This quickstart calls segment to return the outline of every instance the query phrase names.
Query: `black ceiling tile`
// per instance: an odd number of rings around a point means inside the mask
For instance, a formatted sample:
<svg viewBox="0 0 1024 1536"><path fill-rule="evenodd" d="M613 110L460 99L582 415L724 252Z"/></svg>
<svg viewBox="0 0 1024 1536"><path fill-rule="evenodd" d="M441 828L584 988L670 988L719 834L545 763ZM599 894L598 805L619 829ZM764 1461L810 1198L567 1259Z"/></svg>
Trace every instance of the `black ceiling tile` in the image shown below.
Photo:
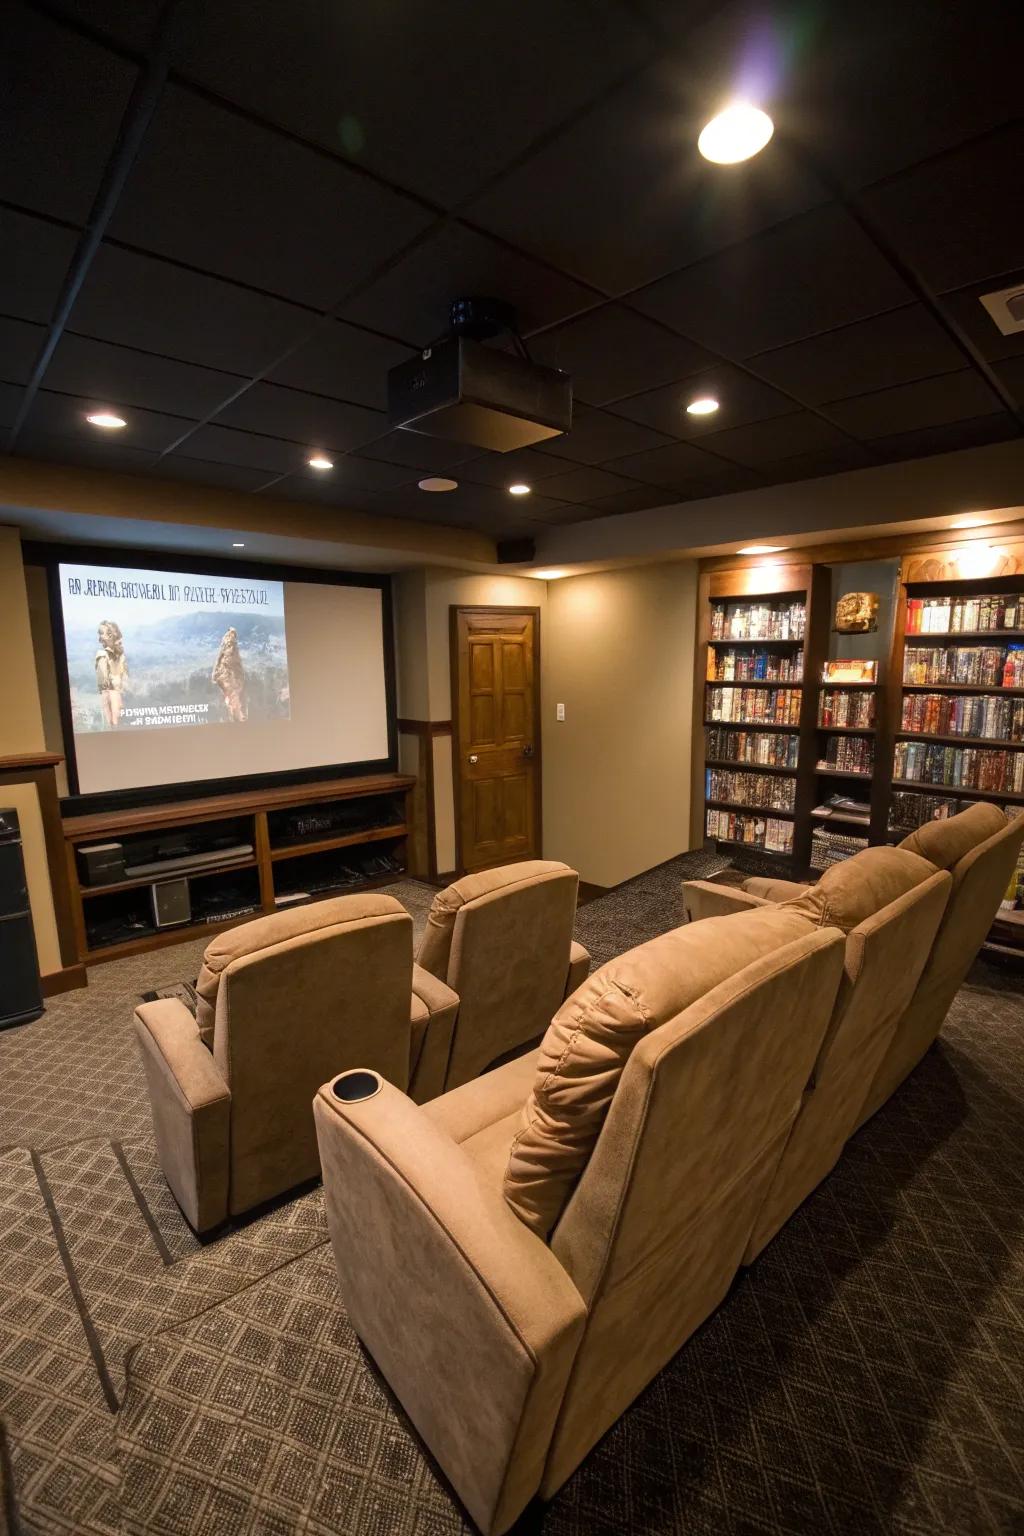
<svg viewBox="0 0 1024 1536"><path fill-rule="evenodd" d="M743 358L910 302L914 294L841 206L832 204L813 210L679 272L630 297L630 304L718 353L733 358Z"/></svg>
<svg viewBox="0 0 1024 1536"><path fill-rule="evenodd" d="M115 43L126 49L138 52L146 52L151 42L163 7L162 0L56 0L57 8L66 15L104 33Z"/></svg>
<svg viewBox="0 0 1024 1536"><path fill-rule="evenodd" d="M1021 195L1021 166L1024 161L1024 123L1017 123L865 191L861 198L906 262L936 291L946 291L1006 274L1020 265L1022 244Z"/></svg>
<svg viewBox="0 0 1024 1536"><path fill-rule="evenodd" d="M13 426L22 403L24 392L23 386L7 382L0 382L0 428L9 428Z"/></svg>
<svg viewBox="0 0 1024 1536"><path fill-rule="evenodd" d="M674 493L654 487L645 486L605 496L594 498L591 504L600 515L617 515L635 512L670 503L675 498Z"/></svg>
<svg viewBox="0 0 1024 1536"><path fill-rule="evenodd" d="M0 307L6 314L25 320L45 324L49 323L78 241L76 233L36 218L0 207Z"/></svg>
<svg viewBox="0 0 1024 1536"><path fill-rule="evenodd" d="M381 493L402 482L386 476L404 473L394 467L371 463L349 455L337 460L334 471L317 476L311 471L297 471L269 489L267 494L316 503L344 506L361 511L372 511ZM377 470L384 472L385 478L375 476Z"/></svg>
<svg viewBox="0 0 1024 1536"><path fill-rule="evenodd" d="M834 403L827 407L829 418L854 437L870 439L976 417L1001 409L1001 402L980 374L973 369L966 369Z"/></svg>
<svg viewBox="0 0 1024 1536"><path fill-rule="evenodd" d="M1005 335L1001 332L992 316L981 302L981 296L1008 289L1024 289L1024 270L1018 269L1011 273L941 295L938 300L941 310L963 333L985 358L992 360L1024 354L1024 330Z"/></svg>
<svg viewBox="0 0 1024 1536"><path fill-rule="evenodd" d="M573 469L543 482L543 490L545 495L572 502L587 502L596 497L641 489L626 477L592 466L587 466Z"/></svg>
<svg viewBox="0 0 1024 1536"><path fill-rule="evenodd" d="M619 305L605 305L530 340L529 349L534 360L572 375L574 396L590 404L599 405L650 386L679 379L709 365L713 360L703 349Z"/></svg>
<svg viewBox="0 0 1024 1536"><path fill-rule="evenodd" d="M480 457L481 450L476 447L397 428L374 441L370 441L361 446L361 456L418 470L423 477L440 472L445 473L463 463Z"/></svg>
<svg viewBox="0 0 1024 1536"><path fill-rule="evenodd" d="M605 460L662 446L670 441L665 435L606 411L596 409L577 403L574 407L571 431L537 445L537 451L582 463L596 464Z"/></svg>
<svg viewBox="0 0 1024 1536"><path fill-rule="evenodd" d="M1022 428L1008 413L1000 412L969 420L951 423L873 440L871 446L873 451L883 459L901 460L966 449L1021 436Z"/></svg>
<svg viewBox="0 0 1024 1536"><path fill-rule="evenodd" d="M330 308L433 220L424 207L378 184L319 151L307 148L180 88L166 87L110 225L110 237L316 308Z"/></svg>
<svg viewBox="0 0 1024 1536"><path fill-rule="evenodd" d="M23 384L29 381L37 358L47 334L46 326L0 317L0 379L9 383Z"/></svg>
<svg viewBox="0 0 1024 1536"><path fill-rule="evenodd" d="M161 478L185 481L242 491L254 491L265 485L272 472L265 469L189 457L181 453L163 456L153 465L153 472Z"/></svg>
<svg viewBox="0 0 1024 1536"><path fill-rule="evenodd" d="M681 439L695 439L726 427L790 413L794 410L794 401L740 369L727 364L721 364L674 385L650 391L616 403L608 409L631 419L642 422ZM719 400L719 410L709 415L688 415L685 405L703 396Z"/></svg>
<svg viewBox="0 0 1024 1536"><path fill-rule="evenodd" d="M598 510L598 503L563 503L548 515L537 520L536 527L570 526L592 520L609 514Z"/></svg>
<svg viewBox="0 0 1024 1536"><path fill-rule="evenodd" d="M3 152L0 156L0 198L82 226L87 220L138 72L136 66L23 4L11 2L5 14L3 47L0 51L0 96L4 101Z"/></svg>
<svg viewBox="0 0 1024 1536"><path fill-rule="evenodd" d="M41 388L36 395L26 421L27 432L65 437L91 445L97 442L108 442L112 447L160 453L193 424L188 419L145 409L124 407L125 428L111 431L93 426L85 420L88 414L105 408L108 403L103 397L68 395Z"/></svg>
<svg viewBox="0 0 1024 1536"><path fill-rule="evenodd" d="M1024 409L1024 355L998 362L995 366L995 372L1004 386L1019 405Z"/></svg>
<svg viewBox="0 0 1024 1536"><path fill-rule="evenodd" d="M156 454L149 450L105 438L100 442L26 427L19 436L15 451L18 456L38 459L48 462L69 463L93 468L132 473L144 472L158 461Z"/></svg>
<svg viewBox="0 0 1024 1536"><path fill-rule="evenodd" d="M219 279L195 273L165 261L104 245L97 253L71 315L70 326L76 332L237 374L252 375L267 367L292 344L299 341L314 322L308 312L277 299L257 295Z"/></svg>
<svg viewBox="0 0 1024 1536"><path fill-rule="evenodd" d="M252 386L221 411L216 418L219 424L290 440L303 446L306 453L313 449L344 451L366 442L387 429L386 416L365 407L330 399L277 385L261 382Z"/></svg>
<svg viewBox="0 0 1024 1536"><path fill-rule="evenodd" d="M143 407L195 420L203 417L246 381L237 376L64 331L45 375L46 388L103 400L112 405Z"/></svg>
<svg viewBox="0 0 1024 1536"><path fill-rule="evenodd" d="M511 450L508 454L490 453L484 454L461 467L459 476L474 483L492 485L504 488L518 482L534 485L546 479L575 468L571 460L560 460L552 453L541 454L534 449Z"/></svg>
<svg viewBox="0 0 1024 1536"><path fill-rule="evenodd" d="M185 439L174 453L188 458L229 464L264 471L266 475L295 472L304 464L307 451L302 445L264 435L233 429L217 424L210 424L199 427Z"/></svg>
<svg viewBox="0 0 1024 1536"><path fill-rule="evenodd" d="M643 56L647 41L625 7L608 0L590 0L584 5L551 4L551 0L446 0L442 18L433 6L402 0L383 6L262 4L257 25L247 0L189 0L177 63L184 72L211 89L296 132L345 153L389 179L447 205L462 199Z"/></svg>
<svg viewBox="0 0 1024 1536"><path fill-rule="evenodd" d="M871 450L856 442L848 441L842 445L823 450L801 453L758 466L763 481L769 484L783 484L827 476L870 466L877 461L877 456Z"/></svg>
<svg viewBox="0 0 1024 1536"><path fill-rule="evenodd" d="M614 471L648 483L673 488L685 485L695 480L715 480L729 475L732 468L730 464L714 458L691 444L679 442L614 460L607 466Z"/></svg>
<svg viewBox="0 0 1024 1536"><path fill-rule="evenodd" d="M563 320L595 304L597 296L571 279L460 224L447 224L430 235L342 310L344 318L407 341L411 346L425 347L447 331L450 302L456 298L481 293L495 296L516 308L519 326L524 333Z"/></svg>
<svg viewBox="0 0 1024 1536"><path fill-rule="evenodd" d="M759 356L750 363L755 372L807 404L819 404L962 368L964 356L942 327L922 305L915 305L885 314Z"/></svg>
<svg viewBox="0 0 1024 1536"><path fill-rule="evenodd" d="M268 375L271 382L365 405L378 410L387 409L387 372L410 356L409 348L351 325L331 320L321 323L311 338Z"/></svg>
<svg viewBox="0 0 1024 1536"><path fill-rule="evenodd" d="M846 441L844 434L821 418L809 412L796 412L790 415L719 431L702 440L702 446L730 460L751 468L799 454L842 449Z"/></svg>
<svg viewBox="0 0 1024 1536"><path fill-rule="evenodd" d="M467 217L615 297L826 200L827 195L812 176L797 167L777 140L749 165L712 166L699 155L696 142L705 118L703 105L676 60L650 70L613 93L468 206Z"/></svg>
<svg viewBox="0 0 1024 1536"><path fill-rule="evenodd" d="M346 489L373 492L408 483L415 473L407 467L364 458L353 452L336 456L332 471L317 471L305 463L296 471L295 478L309 481L314 488L323 489L326 495L333 490Z"/></svg>

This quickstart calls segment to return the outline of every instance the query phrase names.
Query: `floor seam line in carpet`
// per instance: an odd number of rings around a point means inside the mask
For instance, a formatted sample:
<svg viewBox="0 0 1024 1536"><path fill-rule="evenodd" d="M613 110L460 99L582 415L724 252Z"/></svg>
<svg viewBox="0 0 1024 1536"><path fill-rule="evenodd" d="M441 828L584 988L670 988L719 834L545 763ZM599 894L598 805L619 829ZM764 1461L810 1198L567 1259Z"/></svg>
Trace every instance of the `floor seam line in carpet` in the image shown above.
<svg viewBox="0 0 1024 1536"><path fill-rule="evenodd" d="M167 1267L173 1266L175 1260L154 1217L143 1192L135 1177L119 1140L111 1140L110 1145L148 1229L163 1263Z"/></svg>
<svg viewBox="0 0 1024 1536"><path fill-rule="evenodd" d="M49 1184L38 1153L32 1149L30 1157L42 1198L50 1220L59 1254L63 1264L71 1293L79 1314L85 1336L107 1404L113 1414L118 1412L120 1404L110 1376L101 1342L90 1315L80 1286L64 1231Z"/></svg>

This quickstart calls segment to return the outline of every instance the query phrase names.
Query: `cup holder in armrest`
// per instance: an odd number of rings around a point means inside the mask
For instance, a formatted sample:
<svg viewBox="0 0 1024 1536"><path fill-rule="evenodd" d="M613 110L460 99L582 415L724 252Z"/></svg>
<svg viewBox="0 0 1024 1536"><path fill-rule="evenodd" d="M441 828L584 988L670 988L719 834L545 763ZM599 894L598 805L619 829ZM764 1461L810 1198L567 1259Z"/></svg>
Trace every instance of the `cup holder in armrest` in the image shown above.
<svg viewBox="0 0 1024 1536"><path fill-rule="evenodd" d="M379 1074L374 1071L362 1069L354 1069L339 1075L332 1083L332 1093L341 1102L354 1103L369 1099L380 1093L383 1087L383 1081Z"/></svg>

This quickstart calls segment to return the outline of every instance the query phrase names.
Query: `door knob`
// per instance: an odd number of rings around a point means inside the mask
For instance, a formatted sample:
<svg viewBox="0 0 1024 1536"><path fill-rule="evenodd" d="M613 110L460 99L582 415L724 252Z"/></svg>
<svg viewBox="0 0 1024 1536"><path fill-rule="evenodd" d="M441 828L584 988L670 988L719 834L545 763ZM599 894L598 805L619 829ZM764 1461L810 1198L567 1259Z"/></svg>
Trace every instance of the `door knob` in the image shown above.
<svg viewBox="0 0 1024 1536"><path fill-rule="evenodd" d="M478 754L470 754L468 760L471 765L475 765L478 761Z"/></svg>
<svg viewBox="0 0 1024 1536"><path fill-rule="evenodd" d="M525 744L522 750L524 757L532 758L534 754L534 748L532 744Z"/></svg>

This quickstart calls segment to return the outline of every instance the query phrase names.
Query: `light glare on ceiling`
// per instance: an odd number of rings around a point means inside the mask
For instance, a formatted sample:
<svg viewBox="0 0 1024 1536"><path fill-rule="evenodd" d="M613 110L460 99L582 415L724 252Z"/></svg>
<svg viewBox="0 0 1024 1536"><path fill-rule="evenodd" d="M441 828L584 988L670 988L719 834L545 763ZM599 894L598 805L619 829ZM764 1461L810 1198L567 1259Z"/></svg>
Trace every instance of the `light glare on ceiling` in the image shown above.
<svg viewBox="0 0 1024 1536"><path fill-rule="evenodd" d="M687 413L696 416L711 415L719 409L719 403L717 399L708 396L706 397L699 397L689 402L686 408Z"/></svg>
<svg viewBox="0 0 1024 1536"><path fill-rule="evenodd" d="M88 423L100 428L108 430L120 429L126 427L126 420L110 412L101 411L89 414L85 417Z"/></svg>
<svg viewBox="0 0 1024 1536"><path fill-rule="evenodd" d="M765 147L773 135L774 125L771 118L760 109L747 102L734 102L707 123L698 137L698 149L707 160L720 164L734 164L750 158Z"/></svg>
<svg viewBox="0 0 1024 1536"><path fill-rule="evenodd" d="M976 517L963 517L952 522L951 527L954 529L967 529L986 526L988 520L983 517L978 516Z"/></svg>
<svg viewBox="0 0 1024 1536"><path fill-rule="evenodd" d="M507 487L509 494L516 496L522 496L530 494L531 490L531 486L525 483L518 482L512 484Z"/></svg>
<svg viewBox="0 0 1024 1536"><path fill-rule="evenodd" d="M547 581L562 579L572 574L570 571L559 569L545 569L547 570L528 571L521 573L536 579Z"/></svg>
<svg viewBox="0 0 1024 1536"><path fill-rule="evenodd" d="M325 471L333 469L334 464L329 458L322 454L313 454L308 460L309 467L319 471Z"/></svg>
<svg viewBox="0 0 1024 1536"><path fill-rule="evenodd" d="M755 544L740 548L737 551L738 555L749 556L767 555L782 552L787 546L776 546L764 544Z"/></svg>

